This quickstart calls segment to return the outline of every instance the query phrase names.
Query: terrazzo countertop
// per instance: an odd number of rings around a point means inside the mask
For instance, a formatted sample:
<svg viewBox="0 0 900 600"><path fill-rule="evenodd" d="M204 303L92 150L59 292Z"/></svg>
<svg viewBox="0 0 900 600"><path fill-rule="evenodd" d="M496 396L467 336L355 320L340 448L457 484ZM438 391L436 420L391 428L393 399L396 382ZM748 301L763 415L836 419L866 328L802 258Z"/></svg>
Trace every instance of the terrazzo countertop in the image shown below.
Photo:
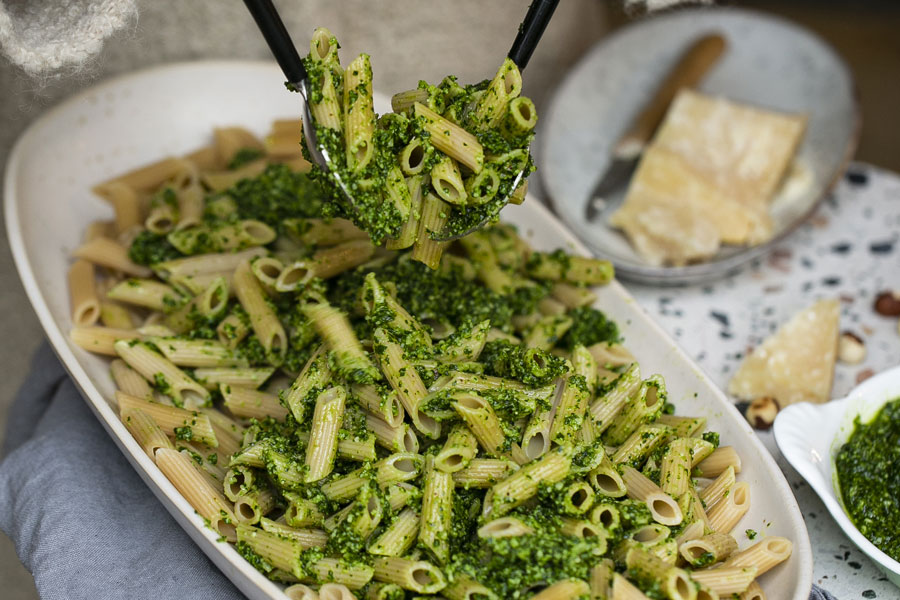
<svg viewBox="0 0 900 600"><path fill-rule="evenodd" d="M832 397L843 397L863 378L900 363L900 335L896 318L881 317L873 311L873 299L883 289L900 289L900 176L868 165L855 163L810 221L793 234L768 257L734 275L711 284L673 288L661 288L625 283L640 304L671 334L723 390L745 355L791 316L820 298L832 297L841 299L841 331L851 331L865 341L868 356L860 365L837 365ZM787 476L807 522L815 560L814 582L833 593L839 600L884 598L900 599L900 589L894 587L839 529L817 496L780 455L770 431L758 433Z"/></svg>

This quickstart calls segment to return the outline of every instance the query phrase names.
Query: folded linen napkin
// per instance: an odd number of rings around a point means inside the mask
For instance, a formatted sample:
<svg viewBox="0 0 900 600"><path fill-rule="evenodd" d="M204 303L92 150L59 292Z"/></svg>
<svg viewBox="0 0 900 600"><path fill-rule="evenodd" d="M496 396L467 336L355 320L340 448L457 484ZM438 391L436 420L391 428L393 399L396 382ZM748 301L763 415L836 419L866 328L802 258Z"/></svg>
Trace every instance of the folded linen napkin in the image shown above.
<svg viewBox="0 0 900 600"><path fill-rule="evenodd" d="M243 597L194 544L139 478L87 406L47 344L37 351L30 374L11 409L0 466L0 528L13 540L22 563L34 576L37 589L43 600L146 598L230 600ZM830 594L814 586L809 600L836 600Z"/></svg>

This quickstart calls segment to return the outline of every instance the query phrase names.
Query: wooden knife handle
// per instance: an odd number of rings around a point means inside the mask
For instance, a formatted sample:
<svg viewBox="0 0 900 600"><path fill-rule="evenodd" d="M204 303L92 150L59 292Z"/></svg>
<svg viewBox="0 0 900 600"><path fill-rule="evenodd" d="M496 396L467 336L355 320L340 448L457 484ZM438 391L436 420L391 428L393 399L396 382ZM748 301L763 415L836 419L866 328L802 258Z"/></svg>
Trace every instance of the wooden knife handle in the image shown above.
<svg viewBox="0 0 900 600"><path fill-rule="evenodd" d="M695 86L718 60L726 48L726 39L720 34L711 34L700 38L690 45L657 89L645 107L632 123L628 131L618 141L614 152L617 156L628 157L638 155L649 141L664 117L669 106L680 89Z"/></svg>

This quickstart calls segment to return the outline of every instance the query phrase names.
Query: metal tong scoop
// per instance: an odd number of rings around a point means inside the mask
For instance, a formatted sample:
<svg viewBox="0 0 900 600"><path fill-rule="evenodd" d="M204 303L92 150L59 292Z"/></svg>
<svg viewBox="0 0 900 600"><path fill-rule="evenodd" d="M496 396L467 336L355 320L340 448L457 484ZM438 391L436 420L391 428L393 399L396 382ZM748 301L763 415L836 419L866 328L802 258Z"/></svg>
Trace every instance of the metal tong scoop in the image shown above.
<svg viewBox="0 0 900 600"><path fill-rule="evenodd" d="M287 79L289 88L299 93L304 99L302 110L303 133L312 159L319 168L333 176L350 206L358 207L345 182L341 180L338 170L332 168L332 162L327 150L319 144L309 104L309 80L307 72L292 40L271 0L243 0ZM525 68L560 0L533 0L508 55L521 71ZM483 227L494 215L488 215L484 220L461 234L435 237L439 241L455 240ZM524 169L516 176L512 189L517 188L524 176Z"/></svg>

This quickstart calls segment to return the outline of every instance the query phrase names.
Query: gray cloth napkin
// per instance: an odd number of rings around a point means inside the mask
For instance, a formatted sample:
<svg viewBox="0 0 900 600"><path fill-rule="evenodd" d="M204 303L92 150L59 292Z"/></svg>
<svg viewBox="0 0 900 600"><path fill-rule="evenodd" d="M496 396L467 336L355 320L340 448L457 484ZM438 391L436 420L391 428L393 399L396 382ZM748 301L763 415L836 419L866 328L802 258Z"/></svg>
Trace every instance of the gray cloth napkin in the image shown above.
<svg viewBox="0 0 900 600"><path fill-rule="evenodd" d="M136 474L89 409L47 344L37 351L31 373L11 408L0 467L0 527L14 542L23 564L34 576L37 589L44 600L145 598L229 600L243 597L192 542ZM809 600L836 600L832 595L814 586Z"/></svg>

